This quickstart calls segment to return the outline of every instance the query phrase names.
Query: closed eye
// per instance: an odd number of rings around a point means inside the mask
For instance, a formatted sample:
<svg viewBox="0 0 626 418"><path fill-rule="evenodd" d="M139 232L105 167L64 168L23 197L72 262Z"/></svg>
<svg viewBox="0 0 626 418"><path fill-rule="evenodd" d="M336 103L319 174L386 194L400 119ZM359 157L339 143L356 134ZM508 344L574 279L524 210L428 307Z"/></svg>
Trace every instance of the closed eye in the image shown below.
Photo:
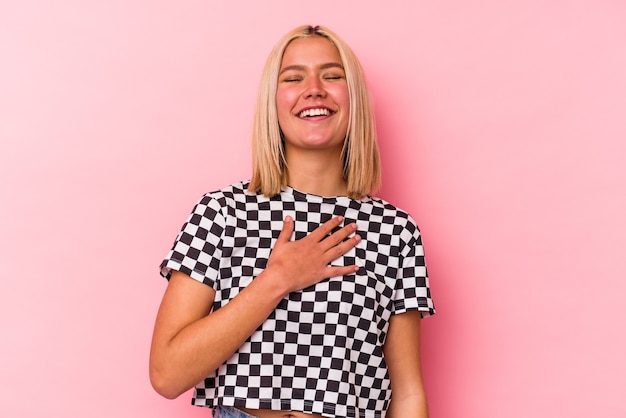
<svg viewBox="0 0 626 418"><path fill-rule="evenodd" d="M289 83L298 82L303 80L303 76L302 75L297 73L297 72L292 71L290 72L285 73L287 74L283 74L279 81L281 82L285 82Z"/></svg>

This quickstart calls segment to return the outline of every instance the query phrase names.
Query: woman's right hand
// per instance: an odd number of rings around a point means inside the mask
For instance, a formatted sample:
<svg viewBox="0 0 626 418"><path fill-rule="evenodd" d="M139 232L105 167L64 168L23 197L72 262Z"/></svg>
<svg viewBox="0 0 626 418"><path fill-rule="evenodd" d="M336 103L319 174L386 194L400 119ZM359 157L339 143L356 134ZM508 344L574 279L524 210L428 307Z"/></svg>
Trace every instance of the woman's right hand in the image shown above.
<svg viewBox="0 0 626 418"><path fill-rule="evenodd" d="M150 356L150 379L156 391L167 398L174 398L192 387L226 361L265 320L288 293L308 287L326 278L354 273L358 270L358 266L329 266L329 263L346 253L360 241L360 236L349 237L357 229L353 223L331 233L344 220L340 217L331 219L303 239L290 241L294 227L293 218L287 217L268 261L267 268L226 305L209 314L215 297L214 289L178 271L173 272L157 315Z"/></svg>
<svg viewBox="0 0 626 418"><path fill-rule="evenodd" d="M284 222L283 227L269 258L265 272L279 278L287 293L303 289L330 277L347 275L357 272L359 267L355 265L343 266L329 266L330 263L345 254L359 243L362 238L357 234L352 235L358 227L355 223L351 223L334 232L331 232L342 223L344 218L340 216L331 219L317 228L307 236L301 239L292 241L291 237L294 230L294 219L287 215Z"/></svg>

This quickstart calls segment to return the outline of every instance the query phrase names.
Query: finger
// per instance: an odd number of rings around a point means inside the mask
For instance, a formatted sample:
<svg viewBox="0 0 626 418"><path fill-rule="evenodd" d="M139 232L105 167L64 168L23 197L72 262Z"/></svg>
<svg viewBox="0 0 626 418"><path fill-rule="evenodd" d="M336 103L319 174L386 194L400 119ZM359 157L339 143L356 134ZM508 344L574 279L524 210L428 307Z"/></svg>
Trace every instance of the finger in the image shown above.
<svg viewBox="0 0 626 418"><path fill-rule="evenodd" d="M356 265L351 265L349 266L331 266L326 268L325 273L325 278L334 277L344 276L349 275L356 273L360 268Z"/></svg>
<svg viewBox="0 0 626 418"><path fill-rule="evenodd" d="M328 250L342 242L352 234L356 231L357 227L356 223L350 223L337 231L333 233L324 239L322 243L325 251Z"/></svg>
<svg viewBox="0 0 626 418"><path fill-rule="evenodd" d="M344 240L326 251L326 255L328 259L328 262L335 260L345 254L357 245L361 240L361 236L357 234L351 238Z"/></svg>
<svg viewBox="0 0 626 418"><path fill-rule="evenodd" d="M282 228L277 240L278 243L287 242L290 240L294 229L294 223L293 218L290 217L292 216L286 216L284 220Z"/></svg>
<svg viewBox="0 0 626 418"><path fill-rule="evenodd" d="M330 234L333 229L340 225L344 218L341 215L336 217L332 218L324 223L320 226L315 229L309 236L317 242L322 240L329 234Z"/></svg>

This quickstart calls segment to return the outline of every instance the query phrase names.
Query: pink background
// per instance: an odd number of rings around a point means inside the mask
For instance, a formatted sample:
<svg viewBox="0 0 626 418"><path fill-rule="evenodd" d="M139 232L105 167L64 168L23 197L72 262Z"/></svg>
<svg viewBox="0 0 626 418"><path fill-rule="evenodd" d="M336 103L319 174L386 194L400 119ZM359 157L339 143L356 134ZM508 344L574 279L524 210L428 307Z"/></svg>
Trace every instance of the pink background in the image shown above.
<svg viewBox="0 0 626 418"><path fill-rule="evenodd" d="M208 417L209 411L190 406L190 394L170 402L153 393L148 380L147 359L154 316L166 284L156 269L199 195L249 176L249 138L255 93L264 61L276 39L298 24L326 24L344 37L360 57L368 75L377 108L385 179L381 195L412 213L422 228L438 315L424 322L424 364L432 418L626 417L623 395L626 388L626 264L624 260L626 195L626 4L622 0L342 1L325 2L243 1L23 0L0 2L0 415L4 417Z"/></svg>

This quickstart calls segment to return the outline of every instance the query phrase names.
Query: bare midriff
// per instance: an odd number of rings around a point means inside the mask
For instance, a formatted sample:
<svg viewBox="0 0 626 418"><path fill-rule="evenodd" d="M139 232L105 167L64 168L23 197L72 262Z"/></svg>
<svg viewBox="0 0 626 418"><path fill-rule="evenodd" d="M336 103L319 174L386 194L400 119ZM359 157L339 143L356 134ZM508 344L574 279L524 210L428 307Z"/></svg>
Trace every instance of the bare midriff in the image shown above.
<svg viewBox="0 0 626 418"><path fill-rule="evenodd" d="M237 408L251 415L261 418L324 418L320 415L316 414L312 414L294 411L283 411L263 409L257 409Z"/></svg>

